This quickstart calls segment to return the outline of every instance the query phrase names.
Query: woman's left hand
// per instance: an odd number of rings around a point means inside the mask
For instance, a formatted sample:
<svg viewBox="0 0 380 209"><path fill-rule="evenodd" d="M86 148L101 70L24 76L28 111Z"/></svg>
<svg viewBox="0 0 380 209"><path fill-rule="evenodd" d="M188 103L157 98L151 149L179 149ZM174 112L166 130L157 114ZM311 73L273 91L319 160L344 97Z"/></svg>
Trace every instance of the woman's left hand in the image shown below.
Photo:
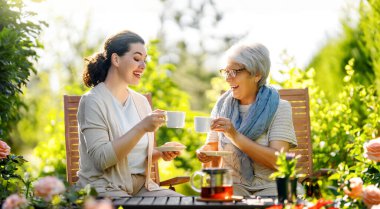
<svg viewBox="0 0 380 209"><path fill-rule="evenodd" d="M170 161L177 157L179 154L180 156L180 151L164 151L163 153L162 151L162 156L163 160L168 161ZM163 145L164 146L184 146L183 144L176 142L168 142Z"/></svg>
<svg viewBox="0 0 380 209"><path fill-rule="evenodd" d="M236 137L238 133L229 118L220 117L211 121L211 125L210 127L212 131L221 132L223 132L225 136L231 140L234 140Z"/></svg>

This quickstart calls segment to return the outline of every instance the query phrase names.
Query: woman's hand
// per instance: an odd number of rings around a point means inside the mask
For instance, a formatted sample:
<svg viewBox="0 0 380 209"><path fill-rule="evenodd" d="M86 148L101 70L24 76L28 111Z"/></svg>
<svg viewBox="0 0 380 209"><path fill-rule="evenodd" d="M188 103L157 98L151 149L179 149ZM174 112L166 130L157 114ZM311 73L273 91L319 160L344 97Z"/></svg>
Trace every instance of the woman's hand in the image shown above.
<svg viewBox="0 0 380 209"><path fill-rule="evenodd" d="M163 152L162 153L162 159L166 161L170 161L177 157L179 154L180 156L180 151L165 151ZM178 142L166 142L163 146L182 146L180 147L186 146Z"/></svg>
<svg viewBox="0 0 380 209"><path fill-rule="evenodd" d="M162 110L155 110L139 122L139 126L145 131L143 132L154 132L166 122L166 112Z"/></svg>
<svg viewBox="0 0 380 209"><path fill-rule="evenodd" d="M199 149L196 151L197 158L198 158L200 162L205 163L207 163L211 161L212 159L213 161L213 157L209 156L208 156L200 151L217 151L217 146L214 146L207 144L205 145L204 145Z"/></svg>
<svg viewBox="0 0 380 209"><path fill-rule="evenodd" d="M211 123L210 129L213 131L219 132L223 132L226 137L233 141L235 140L238 133L229 118L219 117L219 118L212 120Z"/></svg>

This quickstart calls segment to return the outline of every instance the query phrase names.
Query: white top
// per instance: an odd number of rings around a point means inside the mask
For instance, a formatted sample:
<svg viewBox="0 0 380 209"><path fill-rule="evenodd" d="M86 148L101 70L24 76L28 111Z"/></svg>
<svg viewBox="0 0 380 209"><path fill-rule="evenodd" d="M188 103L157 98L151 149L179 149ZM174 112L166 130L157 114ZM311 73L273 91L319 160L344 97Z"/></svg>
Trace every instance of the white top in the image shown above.
<svg viewBox="0 0 380 209"><path fill-rule="evenodd" d="M113 104L118 111L121 111L116 116L120 122L120 128L123 128L122 132L125 133L135 126L140 120L136 107L130 96L129 95L126 101L123 106L120 103L114 96L113 99ZM128 155L128 165L132 174L141 174L145 173L148 142L148 139L146 133L139 141L131 151Z"/></svg>

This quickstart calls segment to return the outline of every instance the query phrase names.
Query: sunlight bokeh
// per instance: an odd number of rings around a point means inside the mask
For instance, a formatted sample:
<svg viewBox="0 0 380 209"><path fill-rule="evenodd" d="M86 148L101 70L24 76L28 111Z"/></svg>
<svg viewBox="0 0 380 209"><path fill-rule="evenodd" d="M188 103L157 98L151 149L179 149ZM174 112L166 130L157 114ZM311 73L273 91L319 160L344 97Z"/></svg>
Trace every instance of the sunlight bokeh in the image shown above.
<svg viewBox="0 0 380 209"><path fill-rule="evenodd" d="M358 0L314 0L310 1L296 0L271 0L267 1L253 0L242 0L237 2L230 0L219 0L215 3L224 16L219 28L213 28L206 32L231 34L244 32L248 34L243 41L262 42L271 50L272 70L277 71L282 65L281 54L285 51L291 56L295 57L296 66L305 66L314 54L323 44L328 37L337 36L340 31L340 21L351 8L356 8L359 2ZM89 33L90 42L107 36L123 29L129 29L141 34L144 39L148 40L156 38L161 26L159 18L159 14L166 11L159 1L139 0L141 1L121 0L100 1L82 0L48 0L41 3L27 3L32 10L37 11L39 19L49 20L50 26L45 31L44 39L59 38L50 34L55 34L54 19L64 18L69 20L71 27L89 27ZM186 34L174 27L166 26L172 39L186 37L191 40L198 38L192 34ZM64 39L60 39L62 45L56 46L65 49L63 45ZM86 26L86 20L90 20L90 26ZM178 3L179 8L187 5ZM211 71L218 68L209 66ZM70 36L76 36L73 32Z"/></svg>

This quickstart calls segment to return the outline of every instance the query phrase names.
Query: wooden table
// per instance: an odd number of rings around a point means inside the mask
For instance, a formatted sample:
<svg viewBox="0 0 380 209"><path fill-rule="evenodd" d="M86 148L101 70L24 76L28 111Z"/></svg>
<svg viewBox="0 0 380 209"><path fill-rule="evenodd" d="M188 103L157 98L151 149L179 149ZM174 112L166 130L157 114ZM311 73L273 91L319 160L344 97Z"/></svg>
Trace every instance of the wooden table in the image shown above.
<svg viewBox="0 0 380 209"><path fill-rule="evenodd" d="M190 196L185 197L133 197L115 200L113 202L116 209L120 206L130 209L137 208L143 208L166 209L173 208L177 209L186 208L231 208L265 208L275 204L276 198L272 198L268 197L265 198L247 197L240 201L228 202L209 202L197 201L198 197Z"/></svg>

